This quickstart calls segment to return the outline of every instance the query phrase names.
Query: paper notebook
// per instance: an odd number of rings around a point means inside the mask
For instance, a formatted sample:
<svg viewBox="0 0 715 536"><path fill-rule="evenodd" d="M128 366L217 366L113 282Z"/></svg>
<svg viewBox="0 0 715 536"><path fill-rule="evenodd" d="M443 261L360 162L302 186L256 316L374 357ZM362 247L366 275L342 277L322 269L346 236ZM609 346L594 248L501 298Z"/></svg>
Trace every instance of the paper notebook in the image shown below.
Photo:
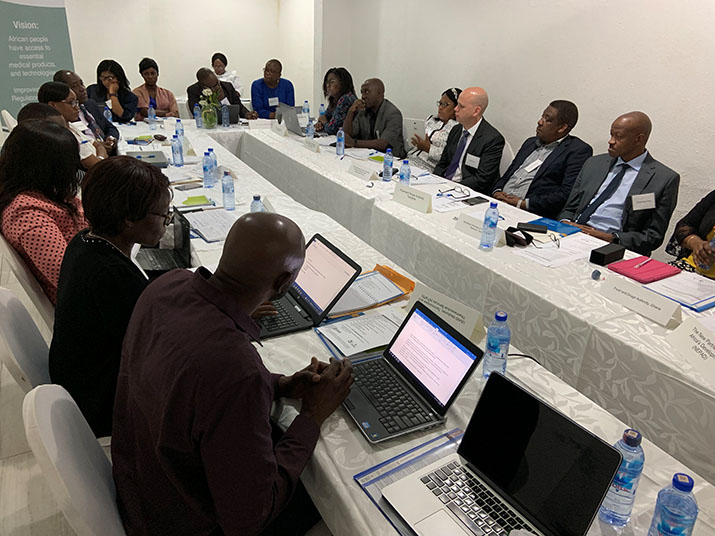
<svg viewBox="0 0 715 536"><path fill-rule="evenodd" d="M615 272L630 278L640 283L649 283L670 277L679 273L681 270L674 266L652 259L639 267L637 266L647 260L648 256L640 256L635 258L616 262L608 265L608 269Z"/></svg>
<svg viewBox="0 0 715 536"><path fill-rule="evenodd" d="M386 266L376 265L372 271L364 273L358 277L331 310L329 317L333 318L363 311L391 302L411 293L414 289L415 282Z"/></svg>

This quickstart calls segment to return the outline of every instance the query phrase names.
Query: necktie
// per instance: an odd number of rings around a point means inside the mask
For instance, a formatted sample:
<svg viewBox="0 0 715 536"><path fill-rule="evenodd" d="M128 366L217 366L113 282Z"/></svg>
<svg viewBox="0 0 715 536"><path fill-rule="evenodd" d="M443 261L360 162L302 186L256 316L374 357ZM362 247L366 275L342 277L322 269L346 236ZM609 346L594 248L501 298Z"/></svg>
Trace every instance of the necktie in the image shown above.
<svg viewBox="0 0 715 536"><path fill-rule="evenodd" d="M94 134L97 140L104 141L104 136L102 130L98 126L92 115L87 110L85 106L82 103L80 106L81 111L84 115L90 129Z"/></svg>
<svg viewBox="0 0 715 536"><path fill-rule="evenodd" d="M455 153L451 162L443 177L451 180L454 176L458 168L463 153L466 147L469 134L469 130L464 130L461 138L457 146Z"/></svg>
<svg viewBox="0 0 715 536"><path fill-rule="evenodd" d="M588 205L585 209L579 216L575 222L579 224L585 224L599 207L615 193L619 186L626 172L631 167L626 163L620 164L621 169L600 195Z"/></svg>

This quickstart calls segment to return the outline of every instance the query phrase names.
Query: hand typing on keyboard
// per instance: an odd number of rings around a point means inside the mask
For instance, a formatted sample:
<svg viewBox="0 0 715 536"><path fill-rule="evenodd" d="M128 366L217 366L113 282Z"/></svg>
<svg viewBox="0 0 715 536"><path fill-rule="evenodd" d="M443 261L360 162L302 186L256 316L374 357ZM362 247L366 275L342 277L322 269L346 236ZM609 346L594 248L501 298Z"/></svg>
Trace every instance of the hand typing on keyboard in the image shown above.
<svg viewBox="0 0 715 536"><path fill-rule="evenodd" d="M278 312L272 302L265 302L258 307L251 315L252 318L256 319L265 317L269 317L278 315Z"/></svg>

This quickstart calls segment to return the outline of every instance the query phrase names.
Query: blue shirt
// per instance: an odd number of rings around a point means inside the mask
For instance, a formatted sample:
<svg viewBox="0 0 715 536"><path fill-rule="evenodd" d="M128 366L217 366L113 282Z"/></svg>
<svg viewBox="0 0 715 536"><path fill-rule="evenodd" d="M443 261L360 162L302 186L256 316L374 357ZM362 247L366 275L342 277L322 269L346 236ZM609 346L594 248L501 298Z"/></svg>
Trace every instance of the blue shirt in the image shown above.
<svg viewBox="0 0 715 536"><path fill-rule="evenodd" d="M292 84L289 80L282 78L279 79L278 86L270 89L262 78L253 81L251 88L251 98L254 111L257 112L260 118L269 118L270 113L276 112L276 106L269 106L269 98L277 97L279 102L291 106L295 106L294 88Z"/></svg>
<svg viewBox="0 0 715 536"><path fill-rule="evenodd" d="M625 173L620 185L611 197L605 201L597 208L586 224L596 229L606 232L621 231L623 212L628 195L644 161L648 154L646 150L644 153L628 162L629 167ZM591 202L599 197L600 194L606 189L608 185L621 170L620 165L624 163L621 157L618 157L617 161L608 174L606 178L597 192Z"/></svg>

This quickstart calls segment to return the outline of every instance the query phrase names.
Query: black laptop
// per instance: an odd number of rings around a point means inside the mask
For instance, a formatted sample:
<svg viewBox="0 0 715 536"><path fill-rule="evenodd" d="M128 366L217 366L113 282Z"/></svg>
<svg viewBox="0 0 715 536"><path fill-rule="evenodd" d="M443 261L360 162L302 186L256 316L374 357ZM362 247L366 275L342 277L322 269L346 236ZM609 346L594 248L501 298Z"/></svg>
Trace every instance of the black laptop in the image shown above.
<svg viewBox="0 0 715 536"><path fill-rule="evenodd" d="M156 277L173 269L180 268L184 269L191 267L190 238L190 224L180 211L174 208L173 217L173 221L174 245L172 249L155 247L142 247L137 254L136 259L141 268L145 271L150 278Z"/></svg>
<svg viewBox="0 0 715 536"><path fill-rule="evenodd" d="M361 267L338 248L319 234L315 234L306 246L304 263L295 281L285 296L272 302L278 311L278 316L262 317L258 322L261 327L261 339L309 329L319 325L325 318L330 310L361 272Z"/></svg>
<svg viewBox="0 0 715 536"><path fill-rule="evenodd" d="M343 405L368 441L376 443L418 430L442 424L446 413L461 389L483 356L483 352L425 305L417 301L381 356L364 360L353 364L355 380L350 393Z"/></svg>
<svg viewBox="0 0 715 536"><path fill-rule="evenodd" d="M381 493L413 530L423 536L462 535L505 536L515 529L522 529L543 536L585 536L621 463L621 454L614 448L561 413L497 372L492 371L456 453L416 471L384 488Z"/></svg>

